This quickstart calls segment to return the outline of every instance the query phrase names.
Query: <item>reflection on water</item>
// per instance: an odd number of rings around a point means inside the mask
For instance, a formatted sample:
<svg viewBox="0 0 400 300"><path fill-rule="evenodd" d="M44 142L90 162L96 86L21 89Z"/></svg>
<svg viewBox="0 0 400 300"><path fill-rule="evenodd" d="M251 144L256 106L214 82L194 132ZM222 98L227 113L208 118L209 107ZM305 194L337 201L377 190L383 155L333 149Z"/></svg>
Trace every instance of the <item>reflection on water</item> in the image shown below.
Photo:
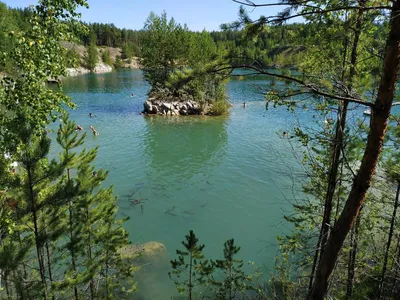
<svg viewBox="0 0 400 300"><path fill-rule="evenodd" d="M146 117L146 129L145 150L150 162L149 172L153 173L151 176L156 180L169 179L173 179L175 184L179 185L181 181L189 179L195 174L207 174L210 167L214 168L220 164L226 151L225 147L227 142L226 121L224 117L218 118L202 117L198 116L190 117L162 117L155 116L151 117Z"/></svg>
<svg viewBox="0 0 400 300"><path fill-rule="evenodd" d="M71 77L64 79L64 92L69 93L83 93L87 92L94 93L102 93L100 92L113 93L120 92L122 89L131 87L133 82L138 82L146 84L143 80L143 76L140 70L129 70L129 72L113 72L101 74L89 74L82 76Z"/></svg>

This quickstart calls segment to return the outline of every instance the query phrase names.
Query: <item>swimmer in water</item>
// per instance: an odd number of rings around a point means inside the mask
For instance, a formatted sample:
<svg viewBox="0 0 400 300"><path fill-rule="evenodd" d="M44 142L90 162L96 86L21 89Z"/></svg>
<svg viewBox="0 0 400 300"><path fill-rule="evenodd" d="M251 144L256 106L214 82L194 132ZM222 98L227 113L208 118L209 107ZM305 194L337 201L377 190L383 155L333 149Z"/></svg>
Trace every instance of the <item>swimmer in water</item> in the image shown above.
<svg viewBox="0 0 400 300"><path fill-rule="evenodd" d="M78 124L76 128L76 130L80 131L83 130L83 127Z"/></svg>
<svg viewBox="0 0 400 300"><path fill-rule="evenodd" d="M91 112L89 114L90 119L91 118L93 117L93 116Z"/></svg>
<svg viewBox="0 0 400 300"><path fill-rule="evenodd" d="M92 130L94 135L96 136L100 135L99 134L95 128L91 125L90 126L91 130Z"/></svg>
<svg viewBox="0 0 400 300"><path fill-rule="evenodd" d="M246 108L246 104L247 103L243 102L243 108Z"/></svg>

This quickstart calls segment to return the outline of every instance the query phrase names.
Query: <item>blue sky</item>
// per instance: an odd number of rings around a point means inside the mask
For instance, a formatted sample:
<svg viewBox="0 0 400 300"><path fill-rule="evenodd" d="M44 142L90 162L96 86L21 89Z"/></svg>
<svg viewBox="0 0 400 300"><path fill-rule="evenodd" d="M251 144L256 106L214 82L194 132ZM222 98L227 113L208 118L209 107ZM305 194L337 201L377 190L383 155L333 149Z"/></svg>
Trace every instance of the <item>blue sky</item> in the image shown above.
<svg viewBox="0 0 400 300"><path fill-rule="evenodd" d="M182 24L186 23L190 29L200 31L204 29L209 30L218 30L220 24L236 20L239 7L239 5L230 0L151 0L144 1L129 0L88 0L90 8L87 10L81 10L83 21L90 22L113 23L119 28L141 29L148 15L152 10L159 15L164 9L170 17L174 17L178 22ZM36 4L37 0L0 0L9 6L16 7L25 7L31 4ZM269 15L276 13L277 10L272 8L259 8L254 11L252 15L256 17L262 14ZM253 1L257 3L264 3L272 1Z"/></svg>

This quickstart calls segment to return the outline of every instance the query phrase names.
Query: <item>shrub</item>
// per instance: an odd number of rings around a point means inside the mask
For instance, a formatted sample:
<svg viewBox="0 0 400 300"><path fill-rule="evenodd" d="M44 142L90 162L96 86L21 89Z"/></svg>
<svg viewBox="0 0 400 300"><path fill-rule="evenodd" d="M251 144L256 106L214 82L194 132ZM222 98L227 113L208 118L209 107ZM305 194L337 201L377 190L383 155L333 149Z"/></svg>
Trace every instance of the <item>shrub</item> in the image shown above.
<svg viewBox="0 0 400 300"><path fill-rule="evenodd" d="M102 54L102 61L106 64L111 66L112 64L112 60L110 54L108 50L104 50Z"/></svg>

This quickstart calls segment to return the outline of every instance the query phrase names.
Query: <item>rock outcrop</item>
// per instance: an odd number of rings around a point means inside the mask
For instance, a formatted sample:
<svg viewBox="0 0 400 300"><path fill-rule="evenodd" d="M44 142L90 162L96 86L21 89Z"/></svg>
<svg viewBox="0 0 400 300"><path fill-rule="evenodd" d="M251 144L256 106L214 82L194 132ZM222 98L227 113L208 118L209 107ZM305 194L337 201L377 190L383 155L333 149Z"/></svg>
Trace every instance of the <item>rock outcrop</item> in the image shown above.
<svg viewBox="0 0 400 300"><path fill-rule="evenodd" d="M91 73L91 71L90 70L83 67L80 67L76 68L66 68L67 76L77 76L79 75ZM102 62L101 62L97 64L92 73L94 73L98 74L112 72L112 67Z"/></svg>
<svg viewBox="0 0 400 300"><path fill-rule="evenodd" d="M153 98L148 98L144 104L144 109L143 113L147 114L166 115L174 116L177 115L191 115L210 114L212 106L210 104L206 104L202 106L198 103L192 100L186 101L176 101L172 102L168 101L157 100Z"/></svg>
<svg viewBox="0 0 400 300"><path fill-rule="evenodd" d="M105 73L112 72L112 67L102 62L97 64L96 63L95 69L94 67L93 73L99 74L100 73Z"/></svg>
<svg viewBox="0 0 400 300"><path fill-rule="evenodd" d="M78 67L78 68L66 68L67 76L76 76L84 74L86 74L90 73L90 70L82 67Z"/></svg>
<svg viewBox="0 0 400 300"><path fill-rule="evenodd" d="M122 257L129 260L133 260L135 264L140 263L156 262L165 259L167 256L167 252L166 248L163 243L152 241L144 244L134 244L127 246L120 250Z"/></svg>

